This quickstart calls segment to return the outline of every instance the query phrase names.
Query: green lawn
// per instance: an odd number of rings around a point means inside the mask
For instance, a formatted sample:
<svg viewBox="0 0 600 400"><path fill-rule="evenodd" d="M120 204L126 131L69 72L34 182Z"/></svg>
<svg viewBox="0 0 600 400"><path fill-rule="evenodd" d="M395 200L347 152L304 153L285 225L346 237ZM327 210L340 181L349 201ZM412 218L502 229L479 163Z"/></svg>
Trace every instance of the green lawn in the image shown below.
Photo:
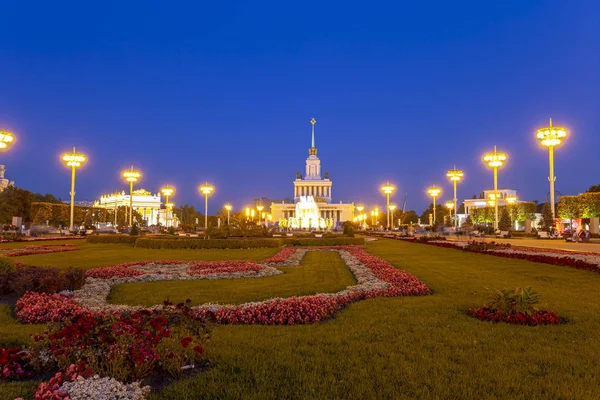
<svg viewBox="0 0 600 400"><path fill-rule="evenodd" d="M296 295L307 295L336 292L344 289L348 286L357 283L337 252L321 251L307 253L299 267L291 267L279 268L284 274L269 277L227 280L206 280L130 283L116 285L111 292L109 302L116 304L143 305L148 306L161 304L165 299L169 299L175 303L182 302L189 298L195 304L209 303L236 304L253 301L260 301L275 297L288 297Z"/></svg>
<svg viewBox="0 0 600 400"><path fill-rule="evenodd" d="M152 394L153 399L282 399L319 399L342 398L381 399L600 399L600 365L597 358L600 353L600 275L589 272L391 240L381 240L367 245L369 251L416 275L433 289L434 295L421 297L379 298L353 304L330 321L316 325L296 326L216 326L206 351L214 367L194 377L164 388ZM492 324L475 320L465 314L467 308L485 303L485 287L512 287L532 284L551 308L570 321L561 326L531 327ZM18 393L17 386L0 385L0 398L10 398Z"/></svg>
<svg viewBox="0 0 600 400"><path fill-rule="evenodd" d="M80 250L75 251L15 257L14 259L28 265L59 267L63 269L71 266L87 269L118 264L131 261L152 260L233 260L237 259L258 260L263 260L277 253L280 249L274 248L242 249L227 250L213 249L201 249L197 250L185 249L176 249L172 250L136 248L125 244L90 244L83 241L66 241L63 243L75 243ZM44 243L55 243L53 242L40 242Z"/></svg>

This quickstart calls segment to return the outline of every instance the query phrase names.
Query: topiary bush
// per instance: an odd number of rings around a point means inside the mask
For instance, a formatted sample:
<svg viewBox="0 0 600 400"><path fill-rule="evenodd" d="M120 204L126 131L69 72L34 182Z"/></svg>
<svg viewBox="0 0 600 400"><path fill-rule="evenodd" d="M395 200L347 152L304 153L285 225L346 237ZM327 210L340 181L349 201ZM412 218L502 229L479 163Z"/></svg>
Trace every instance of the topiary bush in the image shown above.
<svg viewBox="0 0 600 400"><path fill-rule="evenodd" d="M8 274L5 278L5 284L1 284L3 280L0 276L0 291L4 287L5 293L14 292L21 297L26 291L32 291L40 293L53 294L65 290L76 290L81 288L85 282L85 271L82 269L69 268L63 275L56 268L46 267L37 267L33 266L21 268L12 273Z"/></svg>
<svg viewBox="0 0 600 400"><path fill-rule="evenodd" d="M130 236L137 236L139 235L139 231L138 224L136 223L131 227L130 232Z"/></svg>
<svg viewBox="0 0 600 400"><path fill-rule="evenodd" d="M8 257L2 256L0 256L0 273L11 273L15 271L16 270L16 266L15 261Z"/></svg>

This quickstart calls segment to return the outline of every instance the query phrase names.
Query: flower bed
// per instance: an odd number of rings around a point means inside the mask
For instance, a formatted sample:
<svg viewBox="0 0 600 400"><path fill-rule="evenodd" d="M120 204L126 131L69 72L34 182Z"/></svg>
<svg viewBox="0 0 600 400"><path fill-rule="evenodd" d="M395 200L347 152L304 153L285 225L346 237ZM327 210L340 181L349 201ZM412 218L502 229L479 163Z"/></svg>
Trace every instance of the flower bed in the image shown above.
<svg viewBox="0 0 600 400"><path fill-rule="evenodd" d="M508 323L512 324L533 326L538 325L556 325L561 322L561 318L556 313L545 310L540 310L530 315L521 312L515 313L505 313L486 307L479 308L473 308L469 309L468 314L480 320L487 321Z"/></svg>
<svg viewBox="0 0 600 400"><path fill-rule="evenodd" d="M81 249L76 247L72 244L44 244L42 245L30 245L26 246L22 249L8 249L8 251L1 253L7 257L14 257L30 255L45 254L55 253L59 252L76 251Z"/></svg>
<svg viewBox="0 0 600 400"><path fill-rule="evenodd" d="M17 302L15 308L18 320L23 323L37 323L60 322L76 317L89 314L89 310L79 305L73 297L58 294L48 295L44 293L26 292Z"/></svg>
<svg viewBox="0 0 600 400"><path fill-rule="evenodd" d="M29 352L25 350L17 348L4 348L0 347L0 380L24 379L29 378L33 375L33 371L29 363L31 360L31 356Z"/></svg>

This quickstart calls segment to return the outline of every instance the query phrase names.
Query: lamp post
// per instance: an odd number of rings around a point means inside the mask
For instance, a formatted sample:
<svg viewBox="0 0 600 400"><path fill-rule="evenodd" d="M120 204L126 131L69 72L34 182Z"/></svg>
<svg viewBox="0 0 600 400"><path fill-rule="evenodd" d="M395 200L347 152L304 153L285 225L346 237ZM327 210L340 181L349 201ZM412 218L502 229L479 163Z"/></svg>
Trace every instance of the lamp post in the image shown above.
<svg viewBox="0 0 600 400"><path fill-rule="evenodd" d="M167 186L161 189L161 193L165 196L166 200L165 201L166 215L165 222L167 229L169 226L169 207L173 205L169 203L169 197L173 195L175 190L167 185Z"/></svg>
<svg viewBox="0 0 600 400"><path fill-rule="evenodd" d="M391 228L393 231L394 227L394 210L396 209L396 205L391 204L391 205L388 206L388 211L390 215L391 223Z"/></svg>
<svg viewBox="0 0 600 400"><path fill-rule="evenodd" d="M8 149L14 142L14 136L11 132L5 131L0 131L0 150L4 151Z"/></svg>
<svg viewBox="0 0 600 400"><path fill-rule="evenodd" d="M502 167L507 159L507 155L501 152L497 152L496 146L494 146L494 151L485 154L483 160L493 169L494 177L494 202L495 214L494 229L497 230L498 228L498 198L499 198L497 190L498 172L498 168Z"/></svg>
<svg viewBox="0 0 600 400"><path fill-rule="evenodd" d="M356 206L357 211L359 212L359 216L362 215L362 211L364 210L364 206L360 205ZM364 229L365 222L363 218L362 223L362 229Z"/></svg>
<svg viewBox="0 0 600 400"><path fill-rule="evenodd" d="M230 213L232 209L232 208L231 204L227 203L225 206L225 208L227 211L227 224L229 227L230 223Z"/></svg>
<svg viewBox="0 0 600 400"><path fill-rule="evenodd" d="M208 217L208 196L213 192L214 188L214 187L210 186L207 182L205 184L199 187L200 192L205 195L205 225L204 229L206 234L207 227Z"/></svg>
<svg viewBox="0 0 600 400"><path fill-rule="evenodd" d="M462 179L464 175L462 170L457 170L455 165L454 169L447 172L447 176L453 184L454 192L454 199L453 197L454 204L453 209L454 207L454 222L455 228L458 228L457 207L458 209L457 200L457 183Z"/></svg>
<svg viewBox="0 0 600 400"><path fill-rule="evenodd" d="M66 153L62 155L62 160L66 165L66 166L71 168L71 181L70 204L70 221L69 230L72 231L73 230L74 216L74 207L75 185L76 169L84 164L87 158L81 153L77 153L75 147L73 147L73 151L70 153Z"/></svg>
<svg viewBox="0 0 600 400"><path fill-rule="evenodd" d="M129 226L132 226L133 220L133 186L141 177L141 172L134 170L133 165L130 170L127 170L122 173L123 178L130 184L130 199Z"/></svg>
<svg viewBox="0 0 600 400"><path fill-rule="evenodd" d="M434 226L436 222L436 199L441 193L441 189L436 187L435 185L430 188L429 188L427 192L433 199L433 218L432 222Z"/></svg>
<svg viewBox="0 0 600 400"><path fill-rule="evenodd" d="M548 147L549 155L549 172L550 194L550 203L553 220L555 217L554 183L556 179L554 175L554 147L560 144L562 139L566 138L567 134L567 130L563 127L557 127L552 125L552 119L550 119L549 127L538 129L536 135L541 144Z"/></svg>
<svg viewBox="0 0 600 400"><path fill-rule="evenodd" d="M264 220L263 214L262 211L264 208L264 206L259 204L259 205L256 206L256 208L258 211L258 216L259 220Z"/></svg>
<svg viewBox="0 0 600 400"><path fill-rule="evenodd" d="M450 223L452 220L452 209L455 208L455 200L457 199L454 199L454 201L449 201L445 203L446 208L449 210L449 216ZM455 214L455 219L456 217L456 212Z"/></svg>
<svg viewBox="0 0 600 400"><path fill-rule="evenodd" d="M394 192L395 188L395 187L388 182L384 185L380 187L382 191L386 196L386 202L387 200L386 208L388 212L387 215L387 227L385 228L389 229L390 227L390 217L389 213L390 199L390 195Z"/></svg>

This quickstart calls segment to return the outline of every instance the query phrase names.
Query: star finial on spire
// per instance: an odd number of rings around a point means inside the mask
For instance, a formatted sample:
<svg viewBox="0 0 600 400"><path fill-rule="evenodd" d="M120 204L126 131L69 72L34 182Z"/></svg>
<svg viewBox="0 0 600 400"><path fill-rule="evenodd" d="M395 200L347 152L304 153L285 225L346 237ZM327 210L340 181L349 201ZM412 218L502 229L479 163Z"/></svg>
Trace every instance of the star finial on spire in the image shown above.
<svg viewBox="0 0 600 400"><path fill-rule="evenodd" d="M312 138L311 147L314 148L315 148L314 128L314 127L316 123L316 119L314 118L312 118L310 122L311 122L312 126Z"/></svg>

